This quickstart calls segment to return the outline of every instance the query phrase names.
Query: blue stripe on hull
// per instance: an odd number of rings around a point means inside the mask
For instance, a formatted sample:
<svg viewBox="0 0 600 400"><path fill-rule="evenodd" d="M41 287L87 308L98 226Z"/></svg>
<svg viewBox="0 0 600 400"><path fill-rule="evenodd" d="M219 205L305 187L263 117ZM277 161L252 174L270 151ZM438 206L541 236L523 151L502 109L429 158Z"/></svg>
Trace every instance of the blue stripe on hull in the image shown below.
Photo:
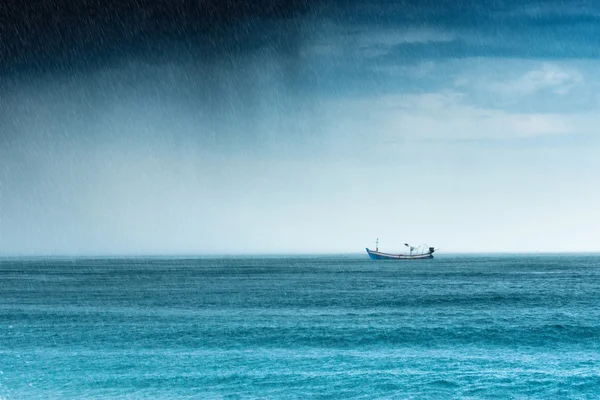
<svg viewBox="0 0 600 400"><path fill-rule="evenodd" d="M392 259L387 257L386 257L370 253L369 252L369 256L371 260L379 260Z"/></svg>

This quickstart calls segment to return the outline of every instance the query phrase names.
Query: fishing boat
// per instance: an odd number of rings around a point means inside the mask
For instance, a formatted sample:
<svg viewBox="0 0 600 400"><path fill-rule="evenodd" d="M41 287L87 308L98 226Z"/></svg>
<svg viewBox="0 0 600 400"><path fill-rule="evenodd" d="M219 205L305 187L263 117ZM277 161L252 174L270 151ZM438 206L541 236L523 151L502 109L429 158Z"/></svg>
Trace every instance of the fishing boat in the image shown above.
<svg viewBox="0 0 600 400"><path fill-rule="evenodd" d="M371 260L406 260L429 259L433 258L433 254L436 249L427 245L413 246L407 243L403 243L409 250L409 254L398 254L379 252L378 245L379 240L377 237L376 244L376 249L372 250L365 248Z"/></svg>

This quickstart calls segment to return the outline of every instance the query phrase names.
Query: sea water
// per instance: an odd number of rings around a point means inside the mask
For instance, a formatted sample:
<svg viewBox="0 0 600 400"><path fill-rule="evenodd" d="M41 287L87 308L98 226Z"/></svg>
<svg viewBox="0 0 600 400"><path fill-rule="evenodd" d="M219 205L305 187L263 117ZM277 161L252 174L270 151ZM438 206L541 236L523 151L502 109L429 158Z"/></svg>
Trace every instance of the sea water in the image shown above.
<svg viewBox="0 0 600 400"><path fill-rule="evenodd" d="M297 398L600 398L600 257L595 255L441 255L432 260L408 261L369 261L366 254L358 256L297 257L145 258L4 259L0 261L0 399Z"/></svg>

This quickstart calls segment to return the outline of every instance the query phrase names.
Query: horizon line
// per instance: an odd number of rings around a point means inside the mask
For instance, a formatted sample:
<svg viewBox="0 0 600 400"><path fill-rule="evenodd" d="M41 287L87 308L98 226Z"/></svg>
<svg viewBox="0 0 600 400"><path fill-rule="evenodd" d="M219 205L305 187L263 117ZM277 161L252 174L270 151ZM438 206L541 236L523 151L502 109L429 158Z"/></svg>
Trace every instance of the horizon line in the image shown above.
<svg viewBox="0 0 600 400"><path fill-rule="evenodd" d="M361 256L366 254L363 252L265 252L255 252L224 253L214 252L212 253L98 253L46 254L0 254L0 259L19 259L34 258L38 259L43 258L53 259L60 258L212 258L279 257L308 257L331 256ZM579 250L530 250L526 251L450 251L436 254L436 257L447 255L455 256L464 255L534 255L586 254L591 255L596 254L600 254L600 250L589 250L585 251Z"/></svg>

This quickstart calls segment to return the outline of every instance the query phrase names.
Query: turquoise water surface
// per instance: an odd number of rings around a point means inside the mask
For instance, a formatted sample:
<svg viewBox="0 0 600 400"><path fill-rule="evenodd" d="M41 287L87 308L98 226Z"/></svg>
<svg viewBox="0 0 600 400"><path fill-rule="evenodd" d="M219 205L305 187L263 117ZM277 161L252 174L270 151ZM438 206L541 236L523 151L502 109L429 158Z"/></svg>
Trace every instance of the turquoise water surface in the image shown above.
<svg viewBox="0 0 600 400"><path fill-rule="evenodd" d="M0 261L0 399L53 399L246 398L466 398L600 398L600 256L590 255L520 255L440 256L430 261L371 261L365 256L294 257L75 259L5 259Z"/></svg>

